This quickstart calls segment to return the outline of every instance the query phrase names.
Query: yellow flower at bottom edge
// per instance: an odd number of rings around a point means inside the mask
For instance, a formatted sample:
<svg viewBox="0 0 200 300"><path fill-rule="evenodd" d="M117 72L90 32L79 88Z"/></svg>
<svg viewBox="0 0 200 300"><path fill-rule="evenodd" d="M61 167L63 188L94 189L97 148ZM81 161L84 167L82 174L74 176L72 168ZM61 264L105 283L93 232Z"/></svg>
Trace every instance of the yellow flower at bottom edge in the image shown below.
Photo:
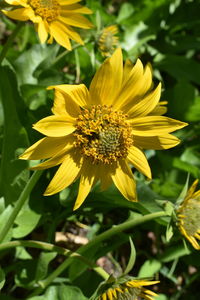
<svg viewBox="0 0 200 300"><path fill-rule="evenodd" d="M177 213L178 219L178 226L180 231L185 237L192 245L195 249L200 250L200 245L197 240L200 240L200 190L199 190L195 192L198 183L197 179L190 188L185 198L182 203L178 209Z"/></svg>
<svg viewBox="0 0 200 300"><path fill-rule="evenodd" d="M79 14L90 14L93 12L91 10L76 3L82 0L5 0L7 3L17 7L17 9L11 10L1 10L4 14L13 19L23 21L31 20L35 24L41 43L45 43L49 34L50 36L48 42L52 43L54 38L57 43L69 50L71 50L71 46L70 39L71 39L82 45L84 44L79 34L73 30L71 26L87 29L92 27L92 24L84 17Z"/></svg>
<svg viewBox="0 0 200 300"><path fill-rule="evenodd" d="M153 300L156 295L157 297L157 294L145 288L145 286L153 285L159 283L159 281L152 281L137 279L133 279L135 280L130 280L118 285L116 285L110 288L106 291L99 297L98 296L98 300L136 300L140 299Z"/></svg>
<svg viewBox="0 0 200 300"><path fill-rule="evenodd" d="M21 159L49 159L31 169L44 169L59 165L60 166L43 195L51 195L59 192L67 187L80 177L79 190L74 209L79 208L96 182L100 179L102 191L113 182L125 198L131 201L137 201L135 183L129 163L149 178L151 178L151 170L142 149L166 149L176 146L181 141L169 133L187 125L185 123L166 117L158 115L162 111L159 107L159 102L161 90L161 84L152 90L152 78L151 69L148 64L144 69L140 60L130 69L129 62L123 67L123 61L121 49L117 49L112 56L105 61L95 75L88 90L84 84L76 85L60 85L49 87L55 89L55 96L52 116L47 117L34 124L33 128L47 136L40 140L26 150Z"/></svg>
<svg viewBox="0 0 200 300"><path fill-rule="evenodd" d="M118 43L118 38L119 37L115 36L118 32L118 27L115 25L110 25L112 26L105 27L100 35L98 42L99 49L102 55L106 57L111 55L116 47Z"/></svg>

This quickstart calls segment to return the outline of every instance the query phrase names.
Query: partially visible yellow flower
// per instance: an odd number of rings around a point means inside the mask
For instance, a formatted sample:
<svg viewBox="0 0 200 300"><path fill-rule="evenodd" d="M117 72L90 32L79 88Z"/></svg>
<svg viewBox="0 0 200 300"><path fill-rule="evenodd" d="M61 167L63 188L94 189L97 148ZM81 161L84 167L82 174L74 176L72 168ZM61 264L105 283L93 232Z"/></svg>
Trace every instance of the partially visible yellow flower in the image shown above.
<svg viewBox="0 0 200 300"><path fill-rule="evenodd" d="M118 33L118 29L117 25L110 25L112 26L105 27L100 35L98 42L98 44L101 54L106 57L111 55L115 49L118 43L118 37L115 35Z"/></svg>
<svg viewBox="0 0 200 300"><path fill-rule="evenodd" d="M177 213L178 219L178 226L180 231L185 237L192 245L195 249L200 250L200 245L198 241L199 239L200 241L200 190L199 190L195 192L198 183L197 179L192 185L188 191L185 198L182 203L178 209Z"/></svg>
<svg viewBox="0 0 200 300"><path fill-rule="evenodd" d="M140 300L138 299L154 300L154 297L158 295L157 294L150 290L145 288L146 286L153 285L159 283L159 281L152 281L140 279L132 279L134 280L129 280L124 282L124 283L119 284L115 284L99 296L98 300Z"/></svg>
<svg viewBox="0 0 200 300"><path fill-rule="evenodd" d="M125 198L130 201L137 201L135 181L129 163L146 176L151 179L151 171L143 149L166 149L176 146L181 141L169 133L184 127L188 124L164 116L160 116L158 112L161 89L161 84L152 90L152 74L149 65L144 68L139 59L133 68L128 68L128 63L123 67L122 49L117 49L111 57L105 60L91 82L89 90L84 84L76 85L60 85L49 87L55 89L55 97L52 116L47 117L34 124L33 128L46 136L26 150L20 159L48 159L32 169L45 169L61 165L46 190L44 195L51 195L59 192L67 187L80 177L79 190L74 209L79 208L96 182L100 180L103 191L113 182Z"/></svg>
<svg viewBox="0 0 200 300"><path fill-rule="evenodd" d="M82 0L4 0L9 4L18 7L13 10L2 10L4 14L13 19L18 20L25 21L30 20L34 23L40 39L41 43L45 43L49 34L50 36L48 42L52 43L54 38L57 43L69 50L71 50L71 46L70 39L71 39L82 45L84 44L79 34L73 30L71 26L79 27L81 28L88 29L92 27L92 23L80 14L90 14L93 12L91 10L76 3Z"/></svg>

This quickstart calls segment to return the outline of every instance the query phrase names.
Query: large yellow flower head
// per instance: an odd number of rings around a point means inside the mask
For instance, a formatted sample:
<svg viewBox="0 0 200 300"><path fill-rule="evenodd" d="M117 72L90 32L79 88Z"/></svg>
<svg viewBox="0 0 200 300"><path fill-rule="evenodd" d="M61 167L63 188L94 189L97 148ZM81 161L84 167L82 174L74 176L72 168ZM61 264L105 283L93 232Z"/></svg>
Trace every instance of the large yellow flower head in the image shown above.
<svg viewBox="0 0 200 300"><path fill-rule="evenodd" d="M117 49L112 56L105 61L95 75L88 90L84 84L76 85L60 85L49 87L55 89L55 97L52 116L47 117L34 124L33 128L46 136L25 151L21 159L49 159L34 167L34 169L44 169L59 165L61 165L46 190L44 195L52 195L64 189L80 177L79 190L74 209L80 207L94 184L100 179L102 189L105 189L113 182L125 198L131 201L137 201L136 194L136 186L129 163L149 178L151 178L151 170L142 149L166 149L176 146L180 141L170 133L187 125L185 123L160 115L163 111L163 106L159 104L161 89L161 84L152 90L152 74L149 64L144 68L139 58L133 67L128 60L123 68L123 62L121 49Z"/></svg>
<svg viewBox="0 0 200 300"><path fill-rule="evenodd" d="M178 219L178 226L180 231L185 237L192 245L195 249L200 250L200 245L198 241L199 239L200 241L200 190L196 191L195 192L198 183L197 179L190 188L187 193L185 198L182 203L178 209L177 213Z"/></svg>
<svg viewBox="0 0 200 300"><path fill-rule="evenodd" d="M41 43L45 43L49 34L50 36L48 42L52 43L54 39L62 46L69 50L71 50L70 38L78 43L84 44L79 34L73 30L71 26L87 29L92 27L92 24L84 17L80 14L90 14L93 12L91 10L78 4L76 4L82 0L5 0L7 3L17 7L17 9L11 10L3 10L4 14L13 19L24 21L30 20L34 23L40 39Z"/></svg>
<svg viewBox="0 0 200 300"><path fill-rule="evenodd" d="M152 291L148 289L146 289L146 285L147 286L153 285L160 282L158 281L152 281L141 279L126 279L128 280L124 280L119 284L115 283L98 297L98 300L140 300L138 299L154 300L154 297L158 295Z"/></svg>

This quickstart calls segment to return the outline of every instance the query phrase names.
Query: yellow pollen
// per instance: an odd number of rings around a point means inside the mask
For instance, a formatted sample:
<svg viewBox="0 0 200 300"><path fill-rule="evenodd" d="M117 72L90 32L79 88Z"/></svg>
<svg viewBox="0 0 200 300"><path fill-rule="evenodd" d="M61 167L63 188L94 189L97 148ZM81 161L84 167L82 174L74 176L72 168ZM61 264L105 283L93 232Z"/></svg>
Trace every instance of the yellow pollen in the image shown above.
<svg viewBox="0 0 200 300"><path fill-rule="evenodd" d="M60 12L59 13L60 7L60 6L57 0L29 0L28 3L31 6L34 11L36 15L38 15L44 19L48 22L52 22L53 21L59 16Z"/></svg>
<svg viewBox="0 0 200 300"><path fill-rule="evenodd" d="M119 158L126 157L129 148L133 143L131 132L131 127L127 124L126 119L126 115L119 111L118 112L113 110L112 107L98 105L93 107L90 109L83 109L81 113L77 119L76 130L74 134L76 138L75 147L79 148L84 156L91 158L94 163L99 163L110 164L118 160Z"/></svg>
<svg viewBox="0 0 200 300"><path fill-rule="evenodd" d="M185 205L183 204L179 210L179 217L181 220L182 225L186 232L189 236L193 236L197 233L200 228L200 203L199 199L189 199Z"/></svg>

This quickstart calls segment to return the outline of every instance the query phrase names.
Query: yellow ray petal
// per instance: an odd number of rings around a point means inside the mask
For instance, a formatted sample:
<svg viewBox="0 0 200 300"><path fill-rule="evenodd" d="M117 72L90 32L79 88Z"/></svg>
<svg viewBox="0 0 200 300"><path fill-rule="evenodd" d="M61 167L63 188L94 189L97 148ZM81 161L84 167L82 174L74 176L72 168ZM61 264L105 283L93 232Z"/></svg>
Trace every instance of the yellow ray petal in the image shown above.
<svg viewBox="0 0 200 300"><path fill-rule="evenodd" d="M24 0L5 0L5 2L11 5L21 5L26 4L26 1Z"/></svg>
<svg viewBox="0 0 200 300"><path fill-rule="evenodd" d="M114 183L119 190L126 199L130 201L137 201L136 190L136 186L134 178L130 168L126 162L124 161L119 161L119 164L111 174L111 177Z"/></svg>
<svg viewBox="0 0 200 300"><path fill-rule="evenodd" d="M61 165L59 164L63 163L64 159L65 159L65 155L59 155L61 156L56 156L47 160L46 161L39 164L35 166L30 168L32 170L42 170L54 167L54 166Z"/></svg>
<svg viewBox="0 0 200 300"><path fill-rule="evenodd" d="M47 28L47 24L44 23L46 22L41 21L40 23L39 21L38 28L38 32L39 38L41 42L41 43L45 43L47 39L48 35Z"/></svg>
<svg viewBox="0 0 200 300"><path fill-rule="evenodd" d="M148 162L143 152L137 148L133 146L129 149L129 150L127 158L132 165L138 170L150 179L152 178L151 174L151 170L149 166Z"/></svg>
<svg viewBox="0 0 200 300"><path fill-rule="evenodd" d="M29 12L30 14L30 9L28 8L18 8L20 9L10 10L12 11L2 10L2 11L5 15L13 19L22 21L26 21L30 19Z"/></svg>
<svg viewBox="0 0 200 300"><path fill-rule="evenodd" d="M62 15L69 15L71 13L75 14L73 13L80 14L92 14L93 12L92 10L79 4L66 5L66 3L62 3Z"/></svg>
<svg viewBox="0 0 200 300"><path fill-rule="evenodd" d="M94 104L114 105L115 103L113 102L118 94L121 88L123 72L122 57L122 53L120 48L118 48L110 58L106 59L102 65L96 73L90 85L90 89L89 90Z"/></svg>
<svg viewBox="0 0 200 300"><path fill-rule="evenodd" d="M44 194L46 196L52 195L59 192L67 187L71 184L76 180L80 170L82 164L82 160L80 160L80 155L74 154L71 153L66 156L65 159L57 171L46 190Z"/></svg>
<svg viewBox="0 0 200 300"><path fill-rule="evenodd" d="M149 114L157 105L159 101L161 93L161 83L160 83L155 90L142 99L136 104L133 103L129 111L127 111L129 118L132 118L145 116Z"/></svg>
<svg viewBox="0 0 200 300"><path fill-rule="evenodd" d="M182 128L188 125L188 124L177 120L162 116L144 116L146 117L137 118L130 120L128 120L132 127L132 131L133 135L146 136L156 136L161 135L167 133L169 133Z"/></svg>
<svg viewBox="0 0 200 300"><path fill-rule="evenodd" d="M95 182L97 181L97 173L98 167L97 165L93 165L90 161L86 160L83 165L81 169L81 176L80 181L78 194L73 210L75 210L79 208L82 204L86 198Z"/></svg>
<svg viewBox="0 0 200 300"><path fill-rule="evenodd" d="M64 84L65 85L61 85L51 86L47 88L50 89L54 88L60 91L65 94L70 96L73 101L81 107L87 107L90 102L91 102L90 100L89 93L87 87L83 84L76 85L72 85Z"/></svg>
<svg viewBox="0 0 200 300"><path fill-rule="evenodd" d="M138 59L136 63L129 74L126 71L126 76L124 79L122 86L121 91L117 99L116 98L115 108L117 109L121 109L126 104L127 100L131 97L132 101L134 99L135 95L137 95L138 92L141 87L142 83L141 84L143 73L143 66L140 60Z"/></svg>
<svg viewBox="0 0 200 300"><path fill-rule="evenodd" d="M45 159L51 157L55 155L59 152L66 146L67 142L66 137L58 137L54 138L50 137L46 137L42 139L41 139L35 143L24 152L19 158L22 159L28 159L32 160Z"/></svg>
<svg viewBox="0 0 200 300"><path fill-rule="evenodd" d="M113 300L112 290L110 289L108 289L107 294L109 300Z"/></svg>
<svg viewBox="0 0 200 300"><path fill-rule="evenodd" d="M133 136L134 145L137 147L144 149L150 149L159 150L168 149L174 147L180 143L180 140L176 137L170 134L165 134L165 135L145 137L143 136Z"/></svg>
<svg viewBox="0 0 200 300"><path fill-rule="evenodd" d="M62 16L62 12L58 19L64 23L68 25L69 25L82 28L88 29L93 27L92 23L89 20L82 16L81 15L73 14L70 13L69 16Z"/></svg>
<svg viewBox="0 0 200 300"><path fill-rule="evenodd" d="M65 115L63 116L50 116L42 119L35 124L33 126L34 129L42 133L47 136L52 137L61 137L66 136L73 132L75 129L75 125L74 127L75 121L75 119L71 118L71 119Z"/></svg>
<svg viewBox="0 0 200 300"><path fill-rule="evenodd" d="M69 5L80 2L82 0L67 0L67 3L66 0L58 0L59 4L62 5Z"/></svg>
<svg viewBox="0 0 200 300"><path fill-rule="evenodd" d="M58 44L59 44L68 50L71 50L71 44L68 37L66 33L60 25L60 22L51 22L49 25L50 34L51 34Z"/></svg>
<svg viewBox="0 0 200 300"><path fill-rule="evenodd" d="M55 88L55 94L53 106L52 111L55 115L60 115L67 114L67 115L75 118L76 117L81 113L80 107L72 100L70 96L62 91Z"/></svg>
<svg viewBox="0 0 200 300"><path fill-rule="evenodd" d="M53 23L63 31L66 35L67 36L71 39L82 45L84 45L84 43L79 34L75 31L69 26L67 26L60 21L54 21Z"/></svg>
<svg viewBox="0 0 200 300"><path fill-rule="evenodd" d="M199 181L197 178L193 183L189 189L185 198L184 203L186 201L192 197L193 197L193 195L197 187Z"/></svg>

